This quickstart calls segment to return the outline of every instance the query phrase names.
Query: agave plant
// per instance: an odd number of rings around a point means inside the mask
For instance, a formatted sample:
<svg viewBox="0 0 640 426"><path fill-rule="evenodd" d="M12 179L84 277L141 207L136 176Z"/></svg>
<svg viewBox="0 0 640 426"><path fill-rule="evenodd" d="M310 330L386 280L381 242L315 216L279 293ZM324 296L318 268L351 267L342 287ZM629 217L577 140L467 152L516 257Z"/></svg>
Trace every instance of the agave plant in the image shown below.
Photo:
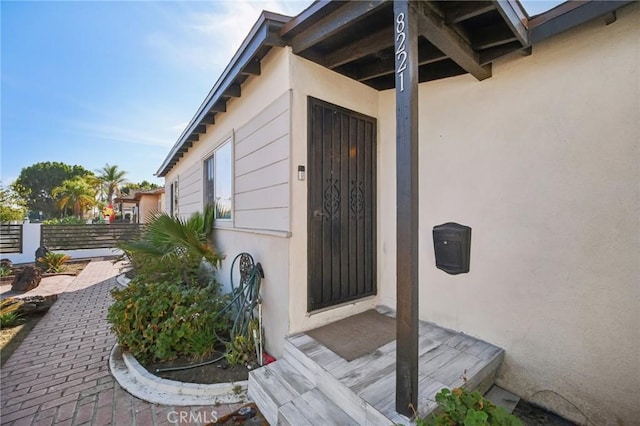
<svg viewBox="0 0 640 426"><path fill-rule="evenodd" d="M204 259L215 269L219 266L223 257L212 245L212 233L215 210L214 206L207 206L203 213L197 212L187 219L172 216L164 212L155 213L145 227L139 240L123 243L118 245L128 256L135 268L142 266L149 260L158 260L165 268L170 265L170 269L176 269L185 273L197 270Z"/></svg>
<svg viewBox="0 0 640 426"><path fill-rule="evenodd" d="M0 265L0 277L5 277L11 275L12 271L11 268L5 265Z"/></svg>
<svg viewBox="0 0 640 426"><path fill-rule="evenodd" d="M66 267L65 265L72 257L62 253L47 252L44 256L37 259L38 264L42 265L43 271L46 272L59 273L64 271Z"/></svg>

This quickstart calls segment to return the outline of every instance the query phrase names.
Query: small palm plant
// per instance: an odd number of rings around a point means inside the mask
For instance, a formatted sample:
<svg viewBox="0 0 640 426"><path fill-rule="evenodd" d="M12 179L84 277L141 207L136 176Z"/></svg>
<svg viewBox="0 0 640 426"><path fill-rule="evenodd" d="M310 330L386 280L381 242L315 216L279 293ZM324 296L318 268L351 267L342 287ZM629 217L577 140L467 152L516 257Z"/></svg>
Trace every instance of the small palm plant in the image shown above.
<svg viewBox="0 0 640 426"><path fill-rule="evenodd" d="M119 244L118 247L124 251L135 269L146 274L154 273L147 268L151 265L161 273L171 270L180 274L185 282L192 282L189 276L198 271L203 259L215 269L220 266L223 256L212 245L212 234L215 210L214 206L208 206L203 213L197 212L187 219L172 216L164 212L155 213L151 219L146 225L139 240Z"/></svg>
<svg viewBox="0 0 640 426"><path fill-rule="evenodd" d="M58 273L63 272L66 268L66 263L72 258L64 253L47 252L44 256L37 259L38 264L42 265L42 268L44 272Z"/></svg>

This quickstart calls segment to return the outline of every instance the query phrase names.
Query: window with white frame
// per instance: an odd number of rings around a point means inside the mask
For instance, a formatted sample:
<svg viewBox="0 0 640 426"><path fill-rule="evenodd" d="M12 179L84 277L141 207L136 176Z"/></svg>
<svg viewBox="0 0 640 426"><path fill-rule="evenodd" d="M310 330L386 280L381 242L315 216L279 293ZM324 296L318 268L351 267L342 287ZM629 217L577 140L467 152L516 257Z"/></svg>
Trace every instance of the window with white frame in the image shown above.
<svg viewBox="0 0 640 426"><path fill-rule="evenodd" d="M167 202L169 210L169 214L172 216L177 216L179 213L179 209L178 186L178 181L177 179L170 184L169 192L169 196Z"/></svg>
<svg viewBox="0 0 640 426"><path fill-rule="evenodd" d="M232 216L232 147L231 140L227 140L209 157L204 160L203 168L204 170L204 205L215 204L215 218L218 220L231 220Z"/></svg>

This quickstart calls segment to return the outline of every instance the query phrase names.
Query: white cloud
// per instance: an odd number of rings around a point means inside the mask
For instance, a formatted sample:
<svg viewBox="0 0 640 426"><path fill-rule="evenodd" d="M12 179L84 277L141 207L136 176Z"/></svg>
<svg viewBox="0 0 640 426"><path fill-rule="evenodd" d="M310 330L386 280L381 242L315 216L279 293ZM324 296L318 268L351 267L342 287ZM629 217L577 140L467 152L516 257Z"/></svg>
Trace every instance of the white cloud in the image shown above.
<svg viewBox="0 0 640 426"><path fill-rule="evenodd" d="M263 10L290 15L294 15L312 3L306 0L294 1L254 1L238 0L206 3L181 3L181 14L171 14L166 9L160 12L174 29L184 36L178 38L166 33L154 32L147 35L145 43L165 60L185 66L190 66L214 73L214 80L235 53Z"/></svg>

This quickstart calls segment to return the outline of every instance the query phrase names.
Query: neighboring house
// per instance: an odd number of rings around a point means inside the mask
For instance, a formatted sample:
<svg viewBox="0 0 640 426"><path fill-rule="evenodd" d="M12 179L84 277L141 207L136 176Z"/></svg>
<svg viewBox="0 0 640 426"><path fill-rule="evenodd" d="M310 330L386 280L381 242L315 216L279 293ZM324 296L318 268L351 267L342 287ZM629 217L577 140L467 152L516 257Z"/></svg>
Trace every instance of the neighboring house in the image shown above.
<svg viewBox="0 0 640 426"><path fill-rule="evenodd" d="M219 206L216 224L217 245L228 257L218 277L226 282L231 258L247 250L264 266L263 305L267 350L280 357L284 337L381 305L396 308L396 277L405 272L411 256L418 255L419 318L484 339L505 349L506 357L497 381L504 388L574 419L586 415L592 424L635 424L640 417L640 222L640 156L640 4L633 2L571 2L531 19L513 2L418 2L419 38L419 153L397 167L394 24L392 2L318 2L295 18L264 12L156 173L166 181L166 211L186 217L213 201ZM448 275L435 267L432 228L448 221L472 226L471 267L468 274ZM419 182L418 226L408 235L417 237L419 251L397 261L397 225L397 210L406 213L397 202L396 178L414 172Z"/></svg>
<svg viewBox="0 0 640 426"><path fill-rule="evenodd" d="M115 199L115 203L119 206L120 210L123 214L123 218L128 213L132 223L147 223L153 213L164 211L164 187L152 190L142 190L140 191L132 190L130 194L121 196Z"/></svg>

